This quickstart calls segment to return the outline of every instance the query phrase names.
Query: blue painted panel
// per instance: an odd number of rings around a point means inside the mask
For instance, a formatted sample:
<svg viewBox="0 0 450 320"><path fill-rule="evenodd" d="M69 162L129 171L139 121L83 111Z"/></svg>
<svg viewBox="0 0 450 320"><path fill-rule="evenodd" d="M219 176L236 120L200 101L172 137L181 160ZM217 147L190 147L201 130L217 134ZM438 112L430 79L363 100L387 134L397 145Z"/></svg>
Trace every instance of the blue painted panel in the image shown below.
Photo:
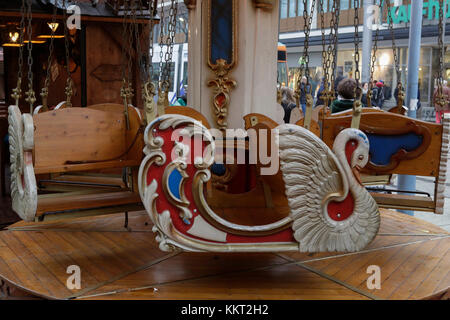
<svg viewBox="0 0 450 320"><path fill-rule="evenodd" d="M171 173L168 180L169 188L169 189L174 196L178 199L181 200L180 191L180 185L182 180L182 176L180 172L176 169L171 172Z"/></svg>
<svg viewBox="0 0 450 320"><path fill-rule="evenodd" d="M211 45L210 60L214 65L218 59L222 59L226 60L228 65L232 63L232 58L233 40L232 36L233 26L232 0L211 0Z"/></svg>
<svg viewBox="0 0 450 320"><path fill-rule="evenodd" d="M391 157L401 149L405 149L407 151L412 151L418 148L422 144L423 140L423 136L413 133L408 133L408 134L388 136L383 135L371 134L367 134L370 144L370 150L371 162L377 165L387 165L391 162Z"/></svg>

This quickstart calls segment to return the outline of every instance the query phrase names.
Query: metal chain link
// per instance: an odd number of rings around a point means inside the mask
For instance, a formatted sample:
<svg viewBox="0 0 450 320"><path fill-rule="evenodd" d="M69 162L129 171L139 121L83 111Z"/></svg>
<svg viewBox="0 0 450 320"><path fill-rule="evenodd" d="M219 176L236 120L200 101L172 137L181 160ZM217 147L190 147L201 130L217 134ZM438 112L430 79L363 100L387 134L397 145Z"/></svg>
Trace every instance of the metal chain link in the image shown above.
<svg viewBox="0 0 450 320"><path fill-rule="evenodd" d="M354 0L354 31L355 57L355 72L354 77L357 83L357 86L359 86L360 79L359 60L360 62L359 45L359 34L358 30L359 24L359 0Z"/></svg>
<svg viewBox="0 0 450 320"><path fill-rule="evenodd" d="M154 28L155 24L154 21L154 17L157 11L158 4L158 0L150 0L150 6L149 10L150 14L149 31L149 50L146 51L147 55L148 70L148 81L152 81L152 77L154 69L153 67L154 45Z"/></svg>
<svg viewBox="0 0 450 320"><path fill-rule="evenodd" d="M354 52L355 58L355 71L354 78L356 81L356 85L354 91L354 98L352 119L351 126L353 128L359 129L361 115L362 113L362 105L361 101L362 95L362 90L360 86L360 76L359 63L360 59L359 48L359 34L358 30L359 26L359 0L354 0L353 5L354 3L354 34L355 54Z"/></svg>
<svg viewBox="0 0 450 320"><path fill-rule="evenodd" d="M398 111L400 111L402 107L405 96L404 92L404 88L401 81L401 73L397 47L396 44L395 35L393 25L393 21L391 9L391 5L390 0L386 0L387 8L388 12L387 13L388 26L389 28L392 41L393 54L395 70L397 78L397 86L398 92L397 103Z"/></svg>
<svg viewBox="0 0 450 320"><path fill-rule="evenodd" d="M439 66L437 82L438 87L437 90L437 103L440 107L442 111L448 103L446 94L445 97L443 91L444 77L443 79L444 62L445 50L443 42L443 37L444 33L443 26L443 15L444 5L443 0L439 0L439 13L438 36L439 58Z"/></svg>
<svg viewBox="0 0 450 320"><path fill-rule="evenodd" d="M339 24L340 4L340 0L333 0L332 11L332 18L330 21L330 43L328 47L328 59L327 63L329 67L331 66L330 82L329 101L333 101L336 97L335 88L335 82L337 63L337 50L338 34L337 36ZM328 61L332 61L330 65Z"/></svg>
<svg viewBox="0 0 450 320"><path fill-rule="evenodd" d="M325 26L324 7L323 0L319 0L319 5L320 18L321 32L322 55L323 77L324 89L322 90L321 99L324 103L325 106L328 106L328 102L329 96L328 89L329 67L330 67L329 62L330 64L329 56L327 53L326 39L325 32Z"/></svg>
<svg viewBox="0 0 450 320"><path fill-rule="evenodd" d="M32 0L27 0L27 25L26 30L27 28L28 41L27 43L28 57L27 61L28 65L28 90L26 93L26 97L25 101L29 103L30 107L30 114L34 113L33 112L33 106L36 100L35 93L33 89L33 72L32 68L33 64L32 47L33 47L32 42L32 32L33 34L32 25Z"/></svg>
<svg viewBox="0 0 450 320"><path fill-rule="evenodd" d="M316 0L313 0L311 10L311 14L308 13L307 6L307 0L303 0L303 4L304 6L303 10L304 24L304 35L305 33L304 48L303 54L302 56L303 60L300 66L297 78L295 96L296 94L298 102L301 94L301 80L303 75L306 76L307 82L305 87L305 91L311 92L310 84L309 65L309 56L308 52L309 48L309 39L312 20L315 4Z"/></svg>
<svg viewBox="0 0 450 320"><path fill-rule="evenodd" d="M69 35L67 23L67 13L66 0L63 0L63 8L64 6L63 13L64 30L65 50L66 67L67 77L65 90L66 98L66 107L68 108L72 106L71 99L71 98L73 94L73 83L70 68L70 58Z"/></svg>
<svg viewBox="0 0 450 320"><path fill-rule="evenodd" d="M176 32L176 20L177 16L178 4L176 0L171 0L171 6L169 12L168 36L168 46L167 50L165 54L165 58L164 81L170 81L171 63L173 55L174 41L175 36Z"/></svg>
<svg viewBox="0 0 450 320"><path fill-rule="evenodd" d="M370 74L368 86L367 99L367 107L371 108L372 104L372 101L373 77L375 69L375 64L377 59L376 56L377 51L378 47L379 31L379 21L377 21L377 26L375 34L375 39L373 43L373 47L371 59ZM380 6L380 10L381 12L381 8Z"/></svg>
<svg viewBox="0 0 450 320"><path fill-rule="evenodd" d="M164 61L163 63L164 56L164 52L165 40L164 42L165 33L164 26L166 25L165 16L165 11L164 7L165 1L161 0L160 21L160 38L159 43L160 51L159 56L160 60L159 65L159 82L163 84L164 78L163 80L163 75Z"/></svg>
<svg viewBox="0 0 450 320"><path fill-rule="evenodd" d="M42 99L42 107L43 111L47 111L48 110L48 106L47 101L49 91L51 68L51 64L53 55L54 47L54 37L56 29L55 27L56 21L57 8L56 4L53 8L51 24L51 35L49 47L49 53L47 62L47 66L46 77L44 82L44 86L42 89L40 94Z"/></svg>
<svg viewBox="0 0 450 320"><path fill-rule="evenodd" d="M12 90L12 92L11 97L15 100L15 104L18 106L21 95L22 90L21 87L23 72L23 50L24 44L25 22L25 0L22 0L20 12L21 12L21 18L19 26L20 30L19 37L19 44L18 71L18 76L17 81L16 88Z"/></svg>

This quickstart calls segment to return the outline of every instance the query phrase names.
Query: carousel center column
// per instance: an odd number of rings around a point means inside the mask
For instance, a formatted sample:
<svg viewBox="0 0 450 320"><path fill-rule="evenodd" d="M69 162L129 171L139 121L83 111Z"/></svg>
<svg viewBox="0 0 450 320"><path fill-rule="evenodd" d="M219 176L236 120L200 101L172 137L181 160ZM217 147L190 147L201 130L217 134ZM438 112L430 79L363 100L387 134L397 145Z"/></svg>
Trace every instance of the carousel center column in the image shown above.
<svg viewBox="0 0 450 320"><path fill-rule="evenodd" d="M283 118L283 110L276 100L277 86L277 55L278 33L278 1L274 0L184 0L190 11L189 20L188 104L202 113L214 127L221 129L232 128L244 128L243 116L252 113L261 113L280 123Z"/></svg>

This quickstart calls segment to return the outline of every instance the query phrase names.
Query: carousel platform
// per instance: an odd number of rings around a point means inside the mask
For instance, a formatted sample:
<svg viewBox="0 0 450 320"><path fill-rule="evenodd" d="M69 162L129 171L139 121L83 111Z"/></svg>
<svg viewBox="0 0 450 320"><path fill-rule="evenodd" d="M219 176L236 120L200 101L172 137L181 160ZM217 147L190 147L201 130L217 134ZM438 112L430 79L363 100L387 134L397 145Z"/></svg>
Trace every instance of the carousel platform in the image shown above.
<svg viewBox="0 0 450 320"><path fill-rule="evenodd" d="M450 234L433 225L418 219L392 211L382 210L381 229L375 240L362 252L350 254L329 253L325 254L277 253L250 254L168 253L161 252L158 248L149 218L143 211L130 214L128 230L124 228L124 215L120 214L112 216L86 217L68 221L42 223L38 224L19 222L0 232L0 296L5 299L21 298L28 299L449 299L450 275ZM81 270L81 290L69 290L65 284L69 275L66 271L69 265L78 265ZM367 268L370 264L381 267L381 289L371 290L367 289Z"/></svg>

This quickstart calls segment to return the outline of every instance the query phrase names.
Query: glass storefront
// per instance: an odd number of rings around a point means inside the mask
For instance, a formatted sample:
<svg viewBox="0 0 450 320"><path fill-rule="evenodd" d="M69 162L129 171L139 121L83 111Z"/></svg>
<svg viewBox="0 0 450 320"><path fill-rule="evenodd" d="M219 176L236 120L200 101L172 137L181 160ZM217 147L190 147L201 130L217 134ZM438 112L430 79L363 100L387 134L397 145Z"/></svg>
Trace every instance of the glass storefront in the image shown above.
<svg viewBox="0 0 450 320"><path fill-rule="evenodd" d="M436 75L439 67L438 50L432 47L422 47L421 52L419 71L419 87L421 104L427 106L432 106L432 96L434 91ZM387 99L393 99L393 94L397 81L397 76L395 71L394 56L392 48L379 48L377 51L377 59L375 64L373 80L382 80L387 88ZM337 71L337 75L341 74L345 77L353 77L355 69L354 54L354 50L344 50L338 52ZM401 72L401 81L406 89L408 47L397 48L397 54ZM322 65L310 66L310 73L313 84L319 83L323 73ZM296 66L289 66L289 87L294 88L298 75L298 65ZM445 58L445 68L444 75L446 79L450 79L450 52L447 52ZM320 52L314 52L315 55L321 56ZM360 50L360 60L362 60L362 54ZM361 64L359 69L361 72Z"/></svg>

